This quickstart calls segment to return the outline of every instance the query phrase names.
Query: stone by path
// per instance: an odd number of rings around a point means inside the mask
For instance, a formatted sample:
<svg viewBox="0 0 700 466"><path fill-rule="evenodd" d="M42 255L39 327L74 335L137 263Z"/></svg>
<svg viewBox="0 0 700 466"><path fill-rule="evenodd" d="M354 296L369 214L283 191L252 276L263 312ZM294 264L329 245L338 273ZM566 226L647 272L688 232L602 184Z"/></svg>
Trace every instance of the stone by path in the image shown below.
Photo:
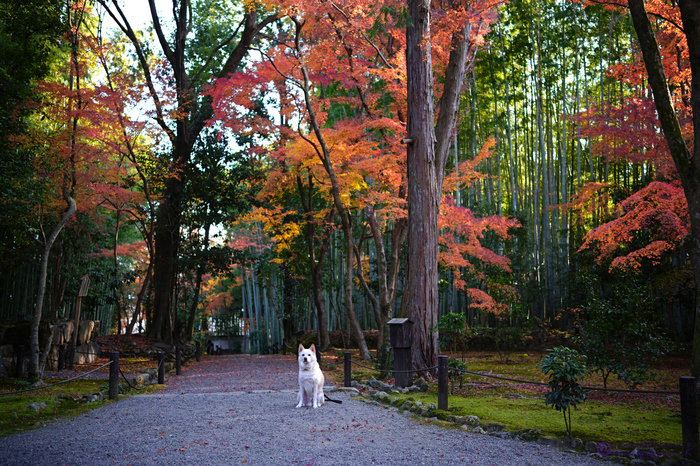
<svg viewBox="0 0 700 466"><path fill-rule="evenodd" d="M183 368L181 375L167 378L167 389L158 394L132 396L73 419L55 423L41 429L0 439L0 465L52 466L57 465L327 465L551 465L599 465L602 461L586 456L562 452L539 444L503 439L423 424L394 410L360 401L347 392L334 392L332 397L342 400L342 404L327 403L319 409L305 408L296 409L296 362L292 356L204 356L202 361Z"/></svg>

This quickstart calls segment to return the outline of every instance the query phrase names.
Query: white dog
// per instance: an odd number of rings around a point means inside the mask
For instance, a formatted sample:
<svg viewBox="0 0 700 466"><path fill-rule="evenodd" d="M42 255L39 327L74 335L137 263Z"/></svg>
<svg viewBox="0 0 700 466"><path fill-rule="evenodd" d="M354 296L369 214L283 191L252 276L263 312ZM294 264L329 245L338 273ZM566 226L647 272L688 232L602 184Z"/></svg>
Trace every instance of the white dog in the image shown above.
<svg viewBox="0 0 700 466"><path fill-rule="evenodd" d="M324 382L324 376L317 361L315 346L312 344L310 348L306 350L301 344L299 347L298 364L299 362L299 374L298 378L299 384L298 403L296 409L305 406L313 406L314 409L324 404L324 394L323 390Z"/></svg>

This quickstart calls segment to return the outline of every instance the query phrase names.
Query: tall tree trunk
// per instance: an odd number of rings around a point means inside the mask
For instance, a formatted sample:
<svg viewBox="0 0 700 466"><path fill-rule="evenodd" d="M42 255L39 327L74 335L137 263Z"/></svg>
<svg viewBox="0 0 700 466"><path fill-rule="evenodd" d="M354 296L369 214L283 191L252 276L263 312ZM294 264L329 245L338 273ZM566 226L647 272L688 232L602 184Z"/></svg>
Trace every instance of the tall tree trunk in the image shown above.
<svg viewBox="0 0 700 466"><path fill-rule="evenodd" d="M700 40L700 3L695 0L678 0L684 29L687 40L692 78L690 103L692 107L694 137L693 153L691 153L684 139L669 91L661 57L653 31L642 0L628 0L632 21L638 37L660 123L672 157L679 174L687 202L691 229L690 234L684 240L687 244L694 275L695 289L695 312L691 366L691 375L700 379L700 50L691 44L698 44ZM692 451L693 459L700 460L697 439L693 439Z"/></svg>
<svg viewBox="0 0 700 466"><path fill-rule="evenodd" d="M506 110L506 131L508 148L509 178L511 193L510 211L511 215L515 215L518 211L518 176L513 157L513 147L511 129L511 121L510 98L507 68L505 61L505 52L502 35L501 26L498 30L501 47L501 52L503 59L503 64L504 86Z"/></svg>
<svg viewBox="0 0 700 466"><path fill-rule="evenodd" d="M469 46L470 28L469 23L453 35L451 52L445 74L445 82L437 122L435 124L433 105L433 79L430 44L430 0L408 0L409 24L406 29L407 97L407 134L410 142L407 147L408 207L408 247L405 290L402 302L402 314L407 316L414 324L412 355L414 366L420 369L437 365L438 348L437 320L438 316L438 229L437 222L446 162L454 130Z"/></svg>
<svg viewBox="0 0 700 466"><path fill-rule="evenodd" d="M430 43L430 0L409 0L408 5L410 21L406 31L407 95L407 135L411 141L407 147L408 209L408 248L406 268L406 284L402 304L405 314L414 324L412 356L414 365L418 368L432 367L437 364L438 336L436 331L438 306L437 273L438 239L437 222L441 189L437 186L438 170L434 149L435 141L433 98L433 80Z"/></svg>
<svg viewBox="0 0 700 466"><path fill-rule="evenodd" d="M685 239L689 247L690 260L693 265L696 295L694 333L691 367L691 375L700 379L700 50L690 45L700 43L700 3L694 0L679 0L678 4L680 8L684 31L688 42L692 77L691 92L691 101L693 118L694 138L693 154L689 149L685 142L669 91L658 46L642 0L629 0L629 6L634 27L637 33L659 118L671 154L681 179L688 205L691 229L689 237Z"/></svg>

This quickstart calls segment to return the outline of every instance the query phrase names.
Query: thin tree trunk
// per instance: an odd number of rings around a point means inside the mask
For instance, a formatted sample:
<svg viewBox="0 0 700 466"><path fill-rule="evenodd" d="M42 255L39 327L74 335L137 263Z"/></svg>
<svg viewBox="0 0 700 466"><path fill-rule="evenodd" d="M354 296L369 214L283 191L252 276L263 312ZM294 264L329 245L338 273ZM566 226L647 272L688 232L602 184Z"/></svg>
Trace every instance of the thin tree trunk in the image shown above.
<svg viewBox="0 0 700 466"><path fill-rule="evenodd" d="M297 28L295 41L297 54L300 61L300 69L303 76L301 85L304 96L306 109L308 113L311 126L317 140L317 144L306 138L307 142L313 147L321 161L331 182L331 192L335 207L341 218L342 230L345 237L346 247L346 261L344 287L344 293L345 309L354 335L360 350L360 357L365 360L370 360L370 355L361 326L354 311L353 300L353 262L355 244L352 231L352 220L349 211L341 199L339 184L337 180L329 148L326 143L319 124L311 101L310 82L307 69L304 63L304 58L300 42L301 36L302 23L294 19Z"/></svg>
<svg viewBox="0 0 700 466"><path fill-rule="evenodd" d="M333 227L332 221L335 215L335 209L331 209L326 217L324 227L324 232L319 251L318 257L316 256L315 237L316 222L313 216L313 178L309 173L308 180L308 193L306 192L300 176L297 176L297 185L299 192L302 205L306 215L306 222L307 244L309 252L309 263L311 271L313 298L316 307L318 318L318 324L320 351L326 351L330 345L330 340L328 330L328 314L326 306L325 298L323 294L323 267L325 256L329 246L331 234Z"/></svg>
<svg viewBox="0 0 700 466"><path fill-rule="evenodd" d="M77 210L76 200L72 198L67 188L63 188L63 197L67 204L67 208L58 224L54 228L52 232L43 245L39 274L39 281L36 301L34 307L34 311L30 329L30 355L28 371L28 379L33 382L41 379L43 369L40 364L39 328L41 320L46 284L48 262L51 249L60 232Z"/></svg>
<svg viewBox="0 0 700 466"><path fill-rule="evenodd" d="M199 298L201 291L202 278L205 268L203 264L198 264L195 279L193 299L189 310L187 323L184 334L182 337L185 342L193 340L194 328L194 324L199 304ZM205 251L209 246L209 238L211 225L208 224L204 226L205 233L204 238L204 245Z"/></svg>

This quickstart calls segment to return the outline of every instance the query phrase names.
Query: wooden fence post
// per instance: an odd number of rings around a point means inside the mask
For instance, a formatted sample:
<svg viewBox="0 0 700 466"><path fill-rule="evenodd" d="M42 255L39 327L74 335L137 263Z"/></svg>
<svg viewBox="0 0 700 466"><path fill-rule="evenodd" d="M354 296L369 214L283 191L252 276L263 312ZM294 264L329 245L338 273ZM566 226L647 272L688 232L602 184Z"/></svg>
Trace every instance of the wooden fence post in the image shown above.
<svg viewBox="0 0 700 466"><path fill-rule="evenodd" d="M22 379L24 374L24 349L25 349L24 345L18 345L16 353L16 378Z"/></svg>
<svg viewBox="0 0 700 466"><path fill-rule="evenodd" d="M60 371L64 369L65 369L65 353L66 351L65 344L63 344L58 347L58 355L57 370Z"/></svg>
<svg viewBox="0 0 700 466"><path fill-rule="evenodd" d="M680 389L681 418L682 428L682 437L684 456L689 454L690 458L696 461L700 458L700 447L698 439L698 425L696 393L696 380L694 377L682 376L679 381Z"/></svg>
<svg viewBox="0 0 700 466"><path fill-rule="evenodd" d="M112 400L118 397L119 389L119 351L112 351L110 354L110 358L111 364L110 364L109 387L109 399Z"/></svg>
<svg viewBox="0 0 700 466"><path fill-rule="evenodd" d="M448 411L448 356L438 356L438 410Z"/></svg>
<svg viewBox="0 0 700 466"><path fill-rule="evenodd" d="M349 352L345 352L344 355L344 387L350 387L351 385L351 353Z"/></svg>
<svg viewBox="0 0 700 466"><path fill-rule="evenodd" d="M158 356L158 384L164 384L164 353L159 351Z"/></svg>
<svg viewBox="0 0 700 466"><path fill-rule="evenodd" d="M176 375L180 375L181 373L181 349L180 345L175 347L176 367Z"/></svg>

